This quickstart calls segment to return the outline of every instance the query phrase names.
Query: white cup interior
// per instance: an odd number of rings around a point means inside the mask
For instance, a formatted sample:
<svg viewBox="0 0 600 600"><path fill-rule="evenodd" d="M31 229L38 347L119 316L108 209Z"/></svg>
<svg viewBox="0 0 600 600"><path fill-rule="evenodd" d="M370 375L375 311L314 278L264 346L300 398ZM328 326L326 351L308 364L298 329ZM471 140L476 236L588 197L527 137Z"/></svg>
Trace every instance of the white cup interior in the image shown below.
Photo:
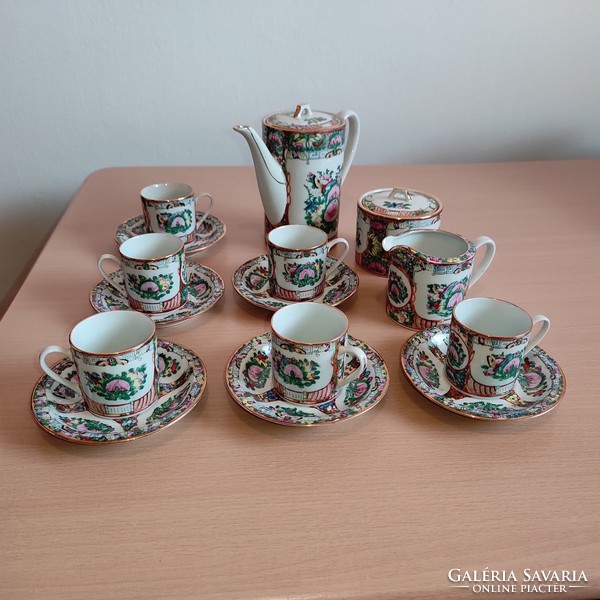
<svg viewBox="0 0 600 600"><path fill-rule="evenodd" d="M327 242L327 234L319 228L305 225L284 225L273 230L269 233L268 238L271 243L281 248L292 250L299 250L308 249L320 246Z"/></svg>
<svg viewBox="0 0 600 600"><path fill-rule="evenodd" d="M337 339L347 331L348 325L348 320L345 314L338 309L318 303L304 302L286 306L278 310L271 319L271 325L274 332L282 337L296 342L317 344Z"/></svg>
<svg viewBox="0 0 600 600"><path fill-rule="evenodd" d="M149 185L143 188L140 193L141 196L149 200L160 201L171 201L184 198L193 195L193 188L187 184L175 182L167 182L163 183L157 183Z"/></svg>
<svg viewBox="0 0 600 600"><path fill-rule="evenodd" d="M410 247L428 256L444 258L449 257L458 257L465 253L468 249L468 244L459 236L448 232L433 230L421 231L409 232L401 236L401 239L397 240L397 244Z"/></svg>
<svg viewBox="0 0 600 600"><path fill-rule="evenodd" d="M492 337L506 338L522 336L530 331L533 324L531 316L521 308L509 302L491 298L471 298L461 302L454 308L453 317L473 331Z"/></svg>
<svg viewBox="0 0 600 600"><path fill-rule="evenodd" d="M95 354L123 352L140 346L148 342L155 333L155 326L152 320L144 314L133 311L112 311L91 316L77 324L73 329L70 336L70 341L73 347L87 353Z"/></svg>
<svg viewBox="0 0 600 600"><path fill-rule="evenodd" d="M149 233L132 237L121 244L119 251L122 256L133 259L144 260L149 260L162 258L170 256L180 251L183 246L183 243L180 238L172 234L164 233Z"/></svg>

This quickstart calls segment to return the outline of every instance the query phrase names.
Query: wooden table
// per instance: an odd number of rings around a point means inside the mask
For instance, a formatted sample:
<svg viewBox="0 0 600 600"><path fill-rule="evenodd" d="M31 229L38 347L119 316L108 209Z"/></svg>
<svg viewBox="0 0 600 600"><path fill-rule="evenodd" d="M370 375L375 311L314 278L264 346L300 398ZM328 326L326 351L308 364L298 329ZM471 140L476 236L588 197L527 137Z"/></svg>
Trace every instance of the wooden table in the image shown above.
<svg viewBox="0 0 600 600"><path fill-rule="evenodd" d="M8 599L57 598L115 599L280 598L471 598L474 588L454 588L448 571L513 571L521 584L524 569L584 571L587 580L559 595L566 598L600 598L599 456L598 319L600 235L600 160L499 164L353 167L343 188L340 234L354 241L357 198L367 190L391 185L427 190L444 202L443 228L471 237L489 234L499 245L495 262L471 294L508 298L532 313L543 312L552 318L552 329L542 345L562 366L568 381L566 397L556 409L540 418L517 422L479 422L453 414L429 402L410 386L399 367L400 348L411 332L394 324L384 313L385 280L359 269L359 293L341 306L350 319L350 333L377 348L389 366L391 381L386 398L370 412L344 423L318 428L284 428L248 415L226 394L224 366L239 344L268 329L271 314L239 299L231 284L232 273L243 262L263 252L262 212L253 171L249 168L116 168L94 172L82 185L0 325L2 345L0 597ZM180 180L216 195L215 213L227 224L227 237L197 259L219 272L227 284L224 298L210 311L183 326L161 330L159 335L196 351L208 369L208 387L197 408L170 428L132 443L81 447L55 439L36 426L30 411L30 393L41 375L37 355L46 344L65 344L72 325L93 312L88 301L89 290L98 282L97 256L117 250L113 235L119 223L141 212L137 191L150 182Z"/></svg>

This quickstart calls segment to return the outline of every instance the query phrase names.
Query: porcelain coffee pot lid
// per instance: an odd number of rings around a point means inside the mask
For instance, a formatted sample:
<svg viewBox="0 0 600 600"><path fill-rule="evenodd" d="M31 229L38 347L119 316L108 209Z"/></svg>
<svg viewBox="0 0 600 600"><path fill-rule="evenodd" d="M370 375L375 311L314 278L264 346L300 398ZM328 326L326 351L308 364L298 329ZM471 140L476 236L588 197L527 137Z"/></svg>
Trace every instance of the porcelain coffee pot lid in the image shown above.
<svg viewBox="0 0 600 600"><path fill-rule="evenodd" d="M298 104L294 111L279 112L268 115L263 120L264 125L278 130L302 133L318 133L339 130L346 126L346 119L337 114L312 111L309 104Z"/></svg>
<svg viewBox="0 0 600 600"><path fill-rule="evenodd" d="M378 216L383 216L390 219L400 219L404 220L429 218L437 216L442 212L442 203L435 197L416 190L397 188L384 188L367 192L359 200L359 206L368 213Z"/></svg>

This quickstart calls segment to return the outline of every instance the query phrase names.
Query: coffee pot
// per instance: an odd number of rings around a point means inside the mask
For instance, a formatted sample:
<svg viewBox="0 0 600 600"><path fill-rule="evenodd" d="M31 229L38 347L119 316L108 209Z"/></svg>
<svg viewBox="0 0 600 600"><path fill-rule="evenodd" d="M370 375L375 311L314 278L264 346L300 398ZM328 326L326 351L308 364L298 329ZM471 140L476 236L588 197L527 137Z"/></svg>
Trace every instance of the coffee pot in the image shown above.
<svg viewBox="0 0 600 600"><path fill-rule="evenodd" d="M265 213L265 235L275 227L288 224L303 224L317 227L325 231L330 239L336 236L340 204L340 188L350 168L359 139L360 125L358 116L352 111L344 111L338 114L322 112L313 112L308 104L301 104L293 111L273 113L263 118L263 139L248 125L237 125L233 129L245 137L252 153L259 190Z"/></svg>

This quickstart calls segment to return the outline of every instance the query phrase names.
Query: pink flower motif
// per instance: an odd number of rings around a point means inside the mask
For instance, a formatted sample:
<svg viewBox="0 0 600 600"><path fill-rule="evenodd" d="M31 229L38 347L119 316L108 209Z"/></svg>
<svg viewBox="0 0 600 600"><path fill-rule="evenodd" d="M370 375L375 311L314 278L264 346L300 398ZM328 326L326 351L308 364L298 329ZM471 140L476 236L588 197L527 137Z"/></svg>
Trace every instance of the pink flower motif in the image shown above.
<svg viewBox="0 0 600 600"><path fill-rule="evenodd" d="M175 217L172 222L171 227L176 227L180 226L184 227L187 225L182 217Z"/></svg>
<svg viewBox="0 0 600 600"><path fill-rule="evenodd" d="M196 290L201 296L205 294L207 290L207 287L205 283L202 283L197 286L195 286L196 288Z"/></svg>
<svg viewBox="0 0 600 600"><path fill-rule="evenodd" d="M395 296L398 297L399 295L399 290L398 286L394 283L390 286L390 293Z"/></svg>
<svg viewBox="0 0 600 600"><path fill-rule="evenodd" d="M328 222L334 221L337 218L339 210L339 200L335 197L328 205L325 211L324 216L325 221Z"/></svg>
<svg viewBox="0 0 600 600"><path fill-rule="evenodd" d="M316 274L313 268L309 267L305 267L300 270L300 271L297 277L299 279L311 278L315 276L316 276Z"/></svg>
<svg viewBox="0 0 600 600"><path fill-rule="evenodd" d="M157 284L151 281L148 281L143 283L139 288L143 291L148 291L155 292L159 291L159 288Z"/></svg>
<svg viewBox="0 0 600 600"><path fill-rule="evenodd" d="M448 350L448 354L452 361L456 363L459 361L458 352L457 354L456 348L453 344L449 346Z"/></svg>
<svg viewBox="0 0 600 600"><path fill-rule="evenodd" d="M292 364L289 364L285 366L283 370L285 375L290 375L298 379L303 379L303 374L301 370L296 366Z"/></svg>
<svg viewBox="0 0 600 600"><path fill-rule="evenodd" d="M540 385L542 378L540 374L535 372L528 372L523 374L524 378L526 379L528 388L534 388Z"/></svg>
<svg viewBox="0 0 600 600"><path fill-rule="evenodd" d="M456 291L451 297L448 302L447 305L448 308L452 308L463 300L464 294L463 290L459 290L461 291Z"/></svg>
<svg viewBox="0 0 600 600"><path fill-rule="evenodd" d="M418 366L418 370L422 378L430 385L431 385L431 381L430 374L431 371L429 367L422 365Z"/></svg>
<svg viewBox="0 0 600 600"><path fill-rule="evenodd" d="M339 198L340 194L340 189L338 184L332 186L328 193L327 198L330 202Z"/></svg>
<svg viewBox="0 0 600 600"><path fill-rule="evenodd" d="M336 135L332 137L330 141L330 145L340 145L342 144L342 140L341 135L337 134Z"/></svg>
<svg viewBox="0 0 600 600"><path fill-rule="evenodd" d="M165 361L163 357L159 355L157 360L157 364L158 372L161 373L163 372L166 366L166 365Z"/></svg>
<svg viewBox="0 0 600 600"><path fill-rule="evenodd" d="M248 370L248 374L251 380L255 382L258 381L263 371L263 370L260 366L256 365L251 365Z"/></svg>
<svg viewBox="0 0 600 600"><path fill-rule="evenodd" d="M110 392L121 391L126 391L130 389L130 385L127 381L120 379L115 379L107 383L106 387L106 391Z"/></svg>
<svg viewBox="0 0 600 600"><path fill-rule="evenodd" d="M519 357L515 357L515 358L508 362L505 366L503 370L504 372L508 373L513 370L518 369L520 365L520 361Z"/></svg>
<svg viewBox="0 0 600 600"><path fill-rule="evenodd" d="M320 178L315 178L315 182L321 189L321 190L323 194L325 188L331 181L331 175L327 173L323 173Z"/></svg>
<svg viewBox="0 0 600 600"><path fill-rule="evenodd" d="M368 387L366 383L364 382L359 382L356 386L354 394L354 397L357 398L361 396L367 391Z"/></svg>
<svg viewBox="0 0 600 600"><path fill-rule="evenodd" d="M81 433L86 433L90 432L90 431L86 425L85 423L79 423L81 424L77 425L76 430L80 432Z"/></svg>

